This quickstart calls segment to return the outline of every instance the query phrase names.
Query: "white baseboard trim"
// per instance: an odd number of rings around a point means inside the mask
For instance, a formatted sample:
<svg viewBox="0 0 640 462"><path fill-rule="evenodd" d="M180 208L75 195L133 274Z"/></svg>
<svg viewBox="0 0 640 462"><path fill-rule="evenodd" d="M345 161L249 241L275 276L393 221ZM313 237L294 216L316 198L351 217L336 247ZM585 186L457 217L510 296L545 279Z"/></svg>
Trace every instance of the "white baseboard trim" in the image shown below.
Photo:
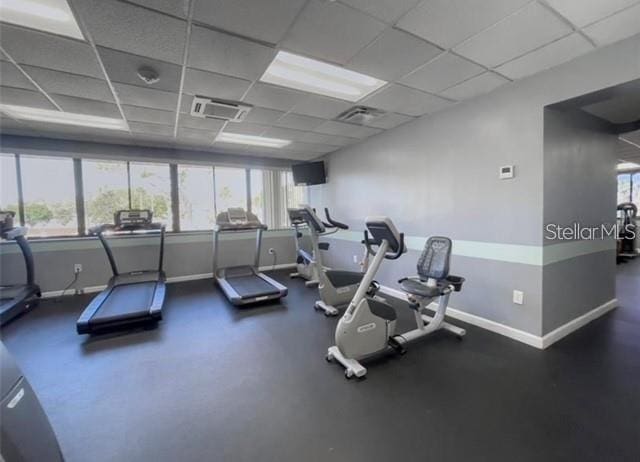
<svg viewBox="0 0 640 462"><path fill-rule="evenodd" d="M195 274L189 275L168 277L165 282L168 284L206 279L209 279L213 277L213 273L203 273L199 274ZM283 264L264 266L259 267L260 272L274 270L294 268L296 267L296 263L289 263ZM90 286L77 289L83 294L100 292L106 288L106 285L100 285L98 286ZM56 298L64 295L62 290L58 290L56 291L48 291L42 293L42 298ZM76 288L68 288L64 293L68 296L76 294Z"/></svg>
<svg viewBox="0 0 640 462"><path fill-rule="evenodd" d="M618 300L615 298L576 318L548 333L542 337L542 348L546 348L594 320L602 316L612 310L618 307Z"/></svg>
<svg viewBox="0 0 640 462"><path fill-rule="evenodd" d="M539 336L475 315L450 307L447 310L447 316L507 337L520 342L539 349L545 349L575 331L592 321L600 317L618 306L618 299L613 299L581 316L572 320L549 333L543 336ZM381 292L397 299L407 301L407 297L404 292L385 286L381 286ZM432 309L437 308L434 303Z"/></svg>
<svg viewBox="0 0 640 462"><path fill-rule="evenodd" d="M447 307L447 316L461 321L490 331L504 336L536 348L542 349L542 338L533 334L484 318L453 308ZM407 301L406 293L386 286L381 286L381 292L399 300ZM434 302L432 308L434 311L437 305Z"/></svg>

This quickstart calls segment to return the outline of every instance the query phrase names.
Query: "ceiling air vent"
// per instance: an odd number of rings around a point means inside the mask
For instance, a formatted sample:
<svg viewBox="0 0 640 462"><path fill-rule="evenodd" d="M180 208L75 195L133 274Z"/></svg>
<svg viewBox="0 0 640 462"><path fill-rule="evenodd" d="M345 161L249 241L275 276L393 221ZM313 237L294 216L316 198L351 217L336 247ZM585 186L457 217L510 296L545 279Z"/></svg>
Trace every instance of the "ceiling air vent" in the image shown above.
<svg viewBox="0 0 640 462"><path fill-rule="evenodd" d="M373 120L385 114L385 112L381 110L373 108L362 106L356 106L339 115L336 120L338 120L350 123L363 125L368 124Z"/></svg>
<svg viewBox="0 0 640 462"><path fill-rule="evenodd" d="M212 118L230 121L231 122L241 122L246 116L251 109L251 106L239 103L217 100L211 98L199 96L195 96L192 103L191 111L191 115L204 118Z"/></svg>

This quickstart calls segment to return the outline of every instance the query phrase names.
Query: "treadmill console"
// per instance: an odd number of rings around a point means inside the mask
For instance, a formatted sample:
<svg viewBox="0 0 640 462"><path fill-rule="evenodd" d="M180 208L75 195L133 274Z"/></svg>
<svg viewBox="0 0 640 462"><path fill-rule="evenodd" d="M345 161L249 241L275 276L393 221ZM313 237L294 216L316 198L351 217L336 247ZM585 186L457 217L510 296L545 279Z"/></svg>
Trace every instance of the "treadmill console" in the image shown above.
<svg viewBox="0 0 640 462"><path fill-rule="evenodd" d="M14 228L14 223L15 211L0 211L0 234L3 235L8 231Z"/></svg>
<svg viewBox="0 0 640 462"><path fill-rule="evenodd" d="M248 216L244 209L240 208L230 208L227 210L228 222L231 224L244 224L248 222Z"/></svg>
<svg viewBox="0 0 640 462"><path fill-rule="evenodd" d="M114 223L117 229L143 229L152 227L152 219L153 215L151 210L145 209L139 210L119 210L114 215Z"/></svg>
<svg viewBox="0 0 640 462"><path fill-rule="evenodd" d="M290 221L292 225L301 225L306 224L306 221L303 212L303 210L298 208L289 208L287 209Z"/></svg>

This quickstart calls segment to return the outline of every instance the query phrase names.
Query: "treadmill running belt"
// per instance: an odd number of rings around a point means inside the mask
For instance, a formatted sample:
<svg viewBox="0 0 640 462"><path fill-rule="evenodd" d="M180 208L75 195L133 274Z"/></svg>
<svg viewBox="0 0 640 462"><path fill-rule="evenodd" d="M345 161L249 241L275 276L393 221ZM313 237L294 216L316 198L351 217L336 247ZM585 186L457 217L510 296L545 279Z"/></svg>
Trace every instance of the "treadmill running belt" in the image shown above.
<svg viewBox="0 0 640 462"><path fill-rule="evenodd" d="M89 322L104 322L114 320L121 318L129 318L148 315L156 287L156 282L141 283L117 286L112 289L109 295Z"/></svg>
<svg viewBox="0 0 640 462"><path fill-rule="evenodd" d="M240 276L227 279L227 282L234 288L241 298L250 298L258 296L262 296L278 294L279 290L261 278L255 275L247 275L245 276Z"/></svg>

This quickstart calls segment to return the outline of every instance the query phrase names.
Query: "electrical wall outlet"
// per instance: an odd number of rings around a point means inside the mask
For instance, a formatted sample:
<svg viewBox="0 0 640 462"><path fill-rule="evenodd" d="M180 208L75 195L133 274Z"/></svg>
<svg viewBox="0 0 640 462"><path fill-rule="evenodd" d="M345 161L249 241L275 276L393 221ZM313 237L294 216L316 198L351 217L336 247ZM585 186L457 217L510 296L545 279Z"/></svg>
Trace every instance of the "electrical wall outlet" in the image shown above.
<svg viewBox="0 0 640 462"><path fill-rule="evenodd" d="M357 255L353 255L353 263L359 263L358 257Z"/></svg>
<svg viewBox="0 0 640 462"><path fill-rule="evenodd" d="M74 274L76 274L81 273L83 269L82 264L77 263L75 264L74 265Z"/></svg>
<svg viewBox="0 0 640 462"><path fill-rule="evenodd" d="M524 294L523 292L518 290L514 290L513 293L513 302L514 304L523 305L524 303Z"/></svg>

